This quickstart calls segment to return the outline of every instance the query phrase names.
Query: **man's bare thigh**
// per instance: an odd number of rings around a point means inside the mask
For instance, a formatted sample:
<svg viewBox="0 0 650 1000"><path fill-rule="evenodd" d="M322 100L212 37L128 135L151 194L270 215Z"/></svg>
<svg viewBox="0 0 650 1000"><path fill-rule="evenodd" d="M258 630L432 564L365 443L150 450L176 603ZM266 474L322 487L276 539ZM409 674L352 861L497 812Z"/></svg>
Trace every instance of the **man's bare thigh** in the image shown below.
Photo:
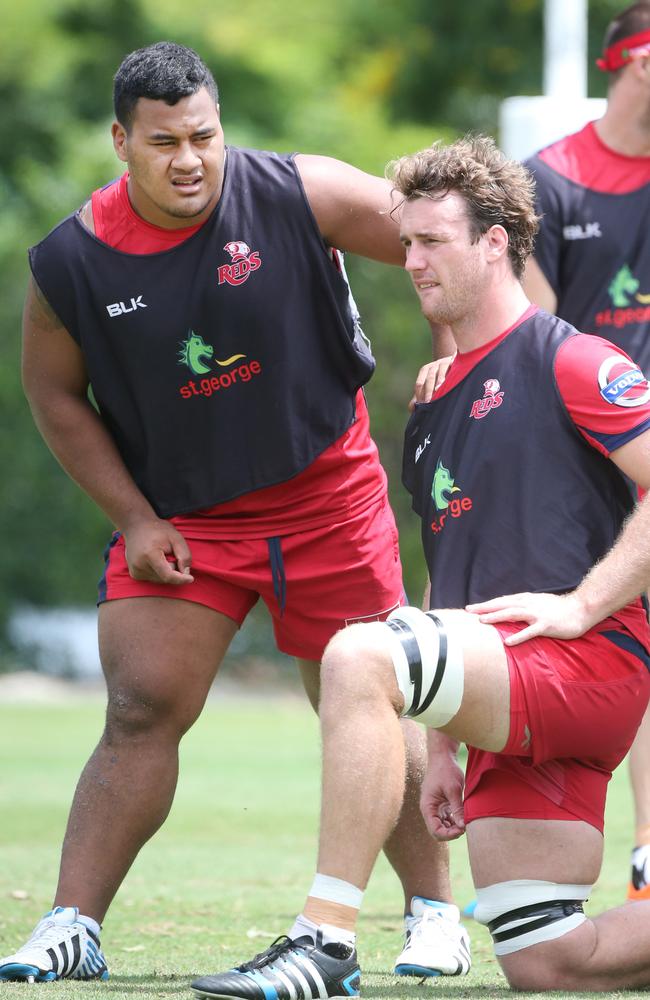
<svg viewBox="0 0 650 1000"><path fill-rule="evenodd" d="M524 819L487 817L471 822L467 828L468 847L474 883L478 887L516 879L534 879L570 884L594 884L599 874L602 861L603 837L597 829L584 821Z"/></svg>
<svg viewBox="0 0 650 1000"><path fill-rule="evenodd" d="M124 688L138 693L155 692L158 699L166 700L192 691L200 698L205 697L238 626L233 620L207 607L184 600L150 597L111 600L101 605L99 611L99 644L101 661L109 689Z"/></svg>

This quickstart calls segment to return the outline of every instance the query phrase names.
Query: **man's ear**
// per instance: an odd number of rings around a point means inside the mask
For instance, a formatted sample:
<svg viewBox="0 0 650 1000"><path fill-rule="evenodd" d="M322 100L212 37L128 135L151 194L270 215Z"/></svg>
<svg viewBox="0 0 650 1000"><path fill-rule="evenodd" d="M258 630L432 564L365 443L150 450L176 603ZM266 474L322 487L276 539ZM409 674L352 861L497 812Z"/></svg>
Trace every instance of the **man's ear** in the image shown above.
<svg viewBox="0 0 650 1000"><path fill-rule="evenodd" d="M507 232L503 226L499 225L495 225L489 228L484 235L484 239L486 242L486 251L488 260L497 260L507 253L509 241Z"/></svg>
<svg viewBox="0 0 650 1000"><path fill-rule="evenodd" d="M116 154L120 160L127 163L127 136L126 129L119 122L115 121L112 125L111 132L113 144Z"/></svg>

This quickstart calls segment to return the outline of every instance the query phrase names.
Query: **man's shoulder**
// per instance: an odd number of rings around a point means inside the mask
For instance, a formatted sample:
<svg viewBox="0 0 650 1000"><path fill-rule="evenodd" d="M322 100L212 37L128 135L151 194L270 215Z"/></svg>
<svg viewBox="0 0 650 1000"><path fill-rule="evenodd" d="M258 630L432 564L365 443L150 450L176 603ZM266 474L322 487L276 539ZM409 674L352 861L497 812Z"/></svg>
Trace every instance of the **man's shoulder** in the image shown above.
<svg viewBox="0 0 650 1000"><path fill-rule="evenodd" d="M235 146L229 145L226 147L228 160L233 164L247 164L252 167L259 166L261 169L270 164L290 163L298 155L294 152L285 152L241 146Z"/></svg>
<svg viewBox="0 0 650 1000"><path fill-rule="evenodd" d="M227 146L226 171L224 193L231 186L242 194L253 190L257 198L266 196L272 201L284 194L290 197L299 187L298 171L295 161L296 154L292 152L282 152L238 146Z"/></svg>
<svg viewBox="0 0 650 1000"><path fill-rule="evenodd" d="M80 219L80 215L84 208L90 202L84 202L82 205L66 216L57 223L35 244L30 249L30 253L34 250L43 247L57 247L70 241L71 237L77 227L81 230Z"/></svg>
<svg viewBox="0 0 650 1000"><path fill-rule="evenodd" d="M560 177L581 184L582 168L585 156L595 154L595 146L593 132L593 124L589 123L579 131L561 137L538 151L526 161L526 165L533 173L554 174Z"/></svg>
<svg viewBox="0 0 650 1000"><path fill-rule="evenodd" d="M545 335L549 337L555 337L560 341L576 335L581 335L573 325L563 318L540 307L536 307L522 324L522 329L526 330L528 336L534 338Z"/></svg>
<svg viewBox="0 0 650 1000"><path fill-rule="evenodd" d="M647 197L647 188L650 183L650 156L636 156L624 154L610 147L600 136L595 122L589 122L581 130L561 138L540 150L525 163L534 175L537 183L543 189L553 188L559 190L580 192L580 198L586 192L597 197L626 195L643 198Z"/></svg>

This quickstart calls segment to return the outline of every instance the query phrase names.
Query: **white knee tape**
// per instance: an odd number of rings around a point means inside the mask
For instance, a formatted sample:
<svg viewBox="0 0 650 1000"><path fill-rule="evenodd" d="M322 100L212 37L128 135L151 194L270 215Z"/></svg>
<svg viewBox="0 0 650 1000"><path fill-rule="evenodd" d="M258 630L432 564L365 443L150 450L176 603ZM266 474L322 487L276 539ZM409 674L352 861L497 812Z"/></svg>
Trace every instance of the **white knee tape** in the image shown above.
<svg viewBox="0 0 650 1000"><path fill-rule="evenodd" d="M461 705L464 685L464 664L460 636L449 630L431 612L425 613L414 607L405 606L392 611L385 623L387 640L389 644L398 685L406 703L402 715L416 718L422 723L433 728L444 726L456 715Z"/></svg>
<svg viewBox="0 0 650 1000"><path fill-rule="evenodd" d="M537 880L514 880L495 884L477 890L477 904L473 914L477 922L487 925L493 938L495 954L499 956L507 955L545 941L553 940L570 932L586 920L581 904L588 898L593 887L589 885L569 885Z"/></svg>

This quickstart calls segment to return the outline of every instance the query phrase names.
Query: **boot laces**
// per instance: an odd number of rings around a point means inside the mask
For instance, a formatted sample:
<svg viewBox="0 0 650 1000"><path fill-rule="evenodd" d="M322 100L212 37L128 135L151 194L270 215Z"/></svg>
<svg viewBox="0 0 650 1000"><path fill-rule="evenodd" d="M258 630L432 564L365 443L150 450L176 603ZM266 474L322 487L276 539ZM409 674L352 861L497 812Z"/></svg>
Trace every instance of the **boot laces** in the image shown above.
<svg viewBox="0 0 650 1000"><path fill-rule="evenodd" d="M239 966L238 970L243 972L256 970L273 963L287 952L292 950L295 946L295 942L286 935L282 935L275 940L266 950L258 954L248 961Z"/></svg>

